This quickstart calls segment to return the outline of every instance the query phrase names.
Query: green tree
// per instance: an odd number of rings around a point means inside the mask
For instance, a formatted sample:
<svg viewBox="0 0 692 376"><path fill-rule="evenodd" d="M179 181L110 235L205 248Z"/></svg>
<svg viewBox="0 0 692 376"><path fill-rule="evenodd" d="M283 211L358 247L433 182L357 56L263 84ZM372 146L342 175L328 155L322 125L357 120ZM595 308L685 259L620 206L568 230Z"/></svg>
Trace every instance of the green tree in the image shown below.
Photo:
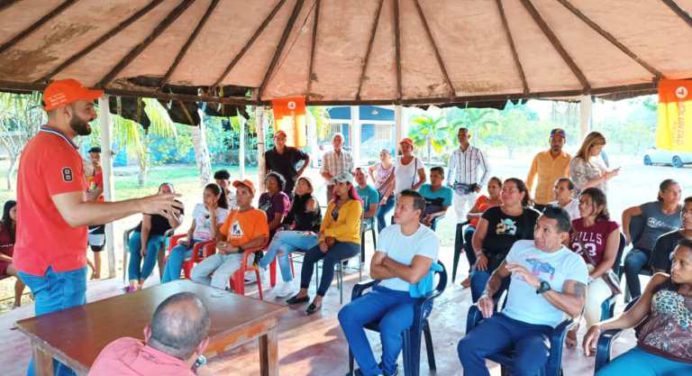
<svg viewBox="0 0 692 376"><path fill-rule="evenodd" d="M436 153L441 153L449 143L446 120L443 116L435 117L425 114L414 117L410 120L412 126L409 130L409 135L417 147L426 147L427 153L426 157L427 163L431 163L432 151L434 149Z"/></svg>
<svg viewBox="0 0 692 376"><path fill-rule="evenodd" d="M33 92L29 94L0 93L0 142L4 147L8 154L10 165L6 173L6 190L12 190L12 178L16 171L19 158L27 142L37 133L41 126L46 123L47 119L41 104L41 93L37 92Z"/></svg>

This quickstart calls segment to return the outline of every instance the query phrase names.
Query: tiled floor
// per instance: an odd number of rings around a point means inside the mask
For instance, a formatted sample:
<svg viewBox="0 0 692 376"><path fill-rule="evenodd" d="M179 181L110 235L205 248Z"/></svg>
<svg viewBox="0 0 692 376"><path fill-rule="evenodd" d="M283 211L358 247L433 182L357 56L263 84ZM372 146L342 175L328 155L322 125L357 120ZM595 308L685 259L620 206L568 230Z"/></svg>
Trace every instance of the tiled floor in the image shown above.
<svg viewBox="0 0 692 376"><path fill-rule="evenodd" d="M321 312L309 317L304 314L304 306L292 309L281 319L279 343L280 375L345 375L348 369L346 343L335 316L340 308L338 291L335 283L328 293ZM448 286L444 294L437 300L430 320L437 363L437 375L462 375L462 370L456 355L456 343L464 335L466 315L471 302L470 291L456 284ZM13 329L15 321L33 315L33 305L29 305L0 316L0 366L2 376L23 376L30 354L29 341L18 331ZM210 360L210 367L220 375L259 375L258 349L256 343L249 343ZM566 350L563 360L565 375L593 375L593 359L584 357L581 350ZM122 293L122 282L117 279L89 283L88 300L93 301ZM617 340L615 347L616 354L634 345L631 332ZM352 286L358 279L358 272L347 275L345 301L349 295ZM428 370L425 351L421 357L421 375L435 374ZM441 259L451 269L451 249L443 249ZM370 338L377 354L380 349L376 334L371 334ZM500 375L499 367L490 364L492 375ZM268 293L264 298L273 300L273 295ZM467 265L460 265L460 270L466 270ZM251 288L250 293L257 291Z"/></svg>

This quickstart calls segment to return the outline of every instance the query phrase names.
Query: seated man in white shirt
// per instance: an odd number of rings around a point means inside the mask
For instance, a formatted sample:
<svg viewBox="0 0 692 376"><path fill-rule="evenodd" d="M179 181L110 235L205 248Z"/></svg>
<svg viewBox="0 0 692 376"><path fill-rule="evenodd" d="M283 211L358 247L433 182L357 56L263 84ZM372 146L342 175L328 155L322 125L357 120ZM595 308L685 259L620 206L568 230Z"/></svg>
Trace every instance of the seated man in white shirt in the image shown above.
<svg viewBox="0 0 692 376"><path fill-rule="evenodd" d="M588 275L586 264L580 256L562 245L568 237L571 226L568 213L562 208L548 206L538 220L534 232L534 240L522 240L515 242L505 260L493 273L486 286L485 291L477 303L484 320L458 343L458 355L464 369L464 374L476 376L489 375L484 357L514 348L515 356L514 375L538 375L549 358L549 337L556 326L563 321L565 314L575 319L581 314L585 301L585 294ZM494 313L494 302L492 298L502 283L502 279L512 276L505 308L499 313Z"/></svg>
<svg viewBox="0 0 692 376"><path fill-rule="evenodd" d="M439 240L433 231L419 222L425 207L425 201L419 193L411 190L403 190L399 196L394 213L395 224L385 228L379 235L378 248L372 259L370 269L372 278L382 280L370 293L366 294L343 307L338 314L340 323L356 361L360 368L356 373L364 376L383 375L391 376L397 374L397 359L402 348L402 332L413 324L413 305L415 300L409 293L410 285L418 283L430 270L432 264L437 261L438 256ZM365 325L378 319L383 352L381 364L377 363L364 330Z"/></svg>

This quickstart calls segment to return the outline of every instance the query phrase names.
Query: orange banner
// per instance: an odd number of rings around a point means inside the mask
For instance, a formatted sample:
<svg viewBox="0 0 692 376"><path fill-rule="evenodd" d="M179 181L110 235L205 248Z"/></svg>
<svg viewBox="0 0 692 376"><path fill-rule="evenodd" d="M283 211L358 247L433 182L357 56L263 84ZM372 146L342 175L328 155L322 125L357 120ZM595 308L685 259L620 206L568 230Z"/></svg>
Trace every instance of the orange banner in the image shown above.
<svg viewBox="0 0 692 376"><path fill-rule="evenodd" d="M287 136L287 145L298 147L302 147L306 145L306 110L305 99L302 97L294 97L292 98L285 98L272 100L272 105L274 117L274 131L283 130Z"/></svg>
<svg viewBox="0 0 692 376"><path fill-rule="evenodd" d="M692 80L661 80L658 85L659 104L658 105L658 121L656 135L656 147L663 150L692 152Z"/></svg>

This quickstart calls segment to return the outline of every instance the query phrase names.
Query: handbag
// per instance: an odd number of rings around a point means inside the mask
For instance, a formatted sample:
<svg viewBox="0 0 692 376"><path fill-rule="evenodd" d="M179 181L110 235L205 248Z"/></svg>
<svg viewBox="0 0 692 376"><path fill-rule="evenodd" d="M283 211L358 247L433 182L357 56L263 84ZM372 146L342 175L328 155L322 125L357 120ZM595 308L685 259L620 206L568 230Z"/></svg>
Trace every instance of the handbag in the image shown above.
<svg viewBox="0 0 692 376"><path fill-rule="evenodd" d="M607 272L600 276L608 286L610 288L612 296L618 295L623 293L620 287L620 281L617 275L610 268ZM587 259L590 264L595 266L596 264L593 259L588 253L588 250L582 253Z"/></svg>

